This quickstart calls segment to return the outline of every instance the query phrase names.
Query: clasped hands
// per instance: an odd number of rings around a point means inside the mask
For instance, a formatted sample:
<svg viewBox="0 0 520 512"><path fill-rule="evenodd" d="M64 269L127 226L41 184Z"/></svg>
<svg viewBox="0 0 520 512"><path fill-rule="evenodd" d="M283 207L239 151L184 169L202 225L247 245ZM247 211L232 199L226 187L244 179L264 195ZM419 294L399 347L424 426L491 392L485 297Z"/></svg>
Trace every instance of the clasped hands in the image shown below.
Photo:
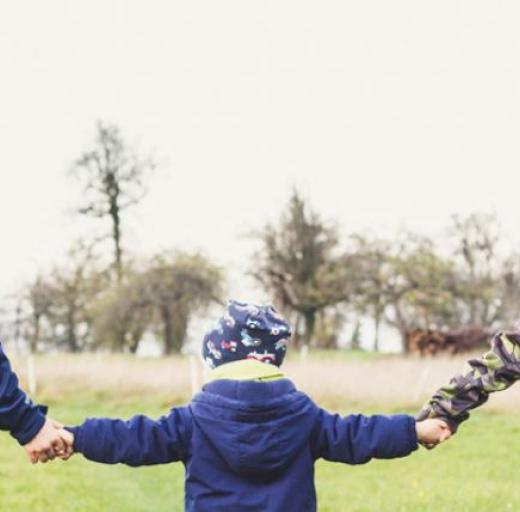
<svg viewBox="0 0 520 512"><path fill-rule="evenodd" d="M452 433L448 425L444 420L436 418L432 418L416 422L416 430L418 442L427 449L432 449L439 444L447 440L451 437Z"/></svg>
<svg viewBox="0 0 520 512"><path fill-rule="evenodd" d="M50 460L54 460L57 457L67 461L73 454L73 449L74 437L72 433L64 429L63 425L56 421L51 419L46 419L45 424L36 436L28 443L24 447L31 463L35 464L39 462L45 463Z"/></svg>

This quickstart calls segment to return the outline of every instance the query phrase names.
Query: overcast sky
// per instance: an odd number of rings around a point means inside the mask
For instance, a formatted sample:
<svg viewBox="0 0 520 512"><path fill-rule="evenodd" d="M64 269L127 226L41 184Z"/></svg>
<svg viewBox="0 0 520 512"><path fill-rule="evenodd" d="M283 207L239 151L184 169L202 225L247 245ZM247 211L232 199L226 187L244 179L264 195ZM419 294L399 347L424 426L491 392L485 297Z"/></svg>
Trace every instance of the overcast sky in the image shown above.
<svg viewBox="0 0 520 512"><path fill-rule="evenodd" d="M401 225L438 234L452 213L496 212L512 239L519 241L520 39L518 32L520 9L519 2L437 1L224 1L51 1L2 2L0 9L0 190L1 247L0 284L7 293L34 273L64 259L64 252L74 239L91 231L71 211L80 191L67 172L73 159L92 143L96 119L117 122L128 140L145 153L153 153L161 164L150 183L147 199L126 219L130 231L125 243L144 255L169 247L205 249L222 264L245 268L251 244L238 236L276 216L294 184L299 187L326 218L338 220L343 229L389 230Z"/></svg>

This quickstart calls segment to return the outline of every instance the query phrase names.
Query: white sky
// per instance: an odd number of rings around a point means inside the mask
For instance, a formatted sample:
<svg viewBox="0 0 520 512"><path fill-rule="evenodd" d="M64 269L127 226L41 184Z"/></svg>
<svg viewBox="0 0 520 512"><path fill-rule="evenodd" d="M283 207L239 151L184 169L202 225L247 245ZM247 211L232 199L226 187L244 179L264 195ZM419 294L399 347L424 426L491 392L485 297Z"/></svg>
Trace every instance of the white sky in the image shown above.
<svg viewBox="0 0 520 512"><path fill-rule="evenodd" d="M345 231L364 228L389 229L403 224L432 234L440 231L453 212L496 211L506 230L519 240L520 100L520 3L513 1L291 1L281 0L133 1L51 1L3 2L0 6L0 285L8 293L34 272L64 258L64 252L73 240L91 229L70 213L79 188L66 174L72 160L91 144L97 118L117 122L130 142L155 155L163 163L149 184L150 192L142 206L130 215L127 245L144 254L170 247L206 249L223 264L246 267L251 245L238 236L276 216L294 184L298 185L325 217L338 220Z"/></svg>

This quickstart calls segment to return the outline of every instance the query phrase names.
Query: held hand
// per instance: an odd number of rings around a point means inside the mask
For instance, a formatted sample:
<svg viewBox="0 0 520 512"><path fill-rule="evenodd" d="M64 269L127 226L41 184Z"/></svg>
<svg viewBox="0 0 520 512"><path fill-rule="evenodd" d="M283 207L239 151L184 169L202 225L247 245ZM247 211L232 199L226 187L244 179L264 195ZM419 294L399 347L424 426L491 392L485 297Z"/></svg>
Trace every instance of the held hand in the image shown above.
<svg viewBox="0 0 520 512"><path fill-rule="evenodd" d="M39 461L44 463L55 458L59 454L68 454L72 447L68 443L69 437L64 435L63 425L51 419L47 419L44 425L40 431L29 443L24 446L30 460L34 464Z"/></svg>
<svg viewBox="0 0 520 512"><path fill-rule="evenodd" d="M62 439L65 445L65 451L58 451L57 454L58 457L63 460L68 460L74 453L73 447L74 445L74 435L69 431L62 428L59 432Z"/></svg>
<svg viewBox="0 0 520 512"><path fill-rule="evenodd" d="M451 437L451 431L447 423L440 419L428 419L416 422L416 430L418 442L428 449L432 449L438 444L447 440Z"/></svg>

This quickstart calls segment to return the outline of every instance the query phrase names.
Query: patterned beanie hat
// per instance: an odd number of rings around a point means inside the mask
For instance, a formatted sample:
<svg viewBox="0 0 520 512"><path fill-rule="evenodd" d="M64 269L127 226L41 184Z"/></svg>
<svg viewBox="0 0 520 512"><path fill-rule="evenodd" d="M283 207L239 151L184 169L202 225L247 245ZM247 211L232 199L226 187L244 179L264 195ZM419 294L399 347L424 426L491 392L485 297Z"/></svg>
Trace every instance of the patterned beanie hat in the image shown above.
<svg viewBox="0 0 520 512"><path fill-rule="evenodd" d="M230 300L225 312L213 329L206 333L203 340L202 357L211 369L226 363L246 359L255 359L262 362L278 366L282 365L291 331L289 324L272 306L261 306Z"/></svg>

